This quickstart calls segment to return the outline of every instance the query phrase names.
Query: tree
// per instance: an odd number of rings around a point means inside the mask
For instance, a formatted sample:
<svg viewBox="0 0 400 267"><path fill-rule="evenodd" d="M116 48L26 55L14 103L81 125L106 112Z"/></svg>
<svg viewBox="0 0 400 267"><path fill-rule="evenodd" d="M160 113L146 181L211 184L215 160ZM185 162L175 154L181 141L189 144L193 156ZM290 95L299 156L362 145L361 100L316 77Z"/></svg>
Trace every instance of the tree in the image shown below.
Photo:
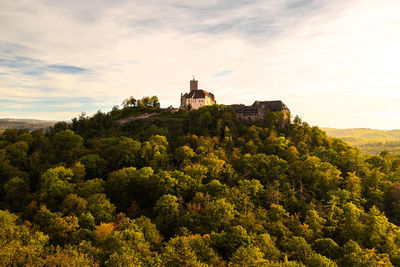
<svg viewBox="0 0 400 267"><path fill-rule="evenodd" d="M155 224L152 223L150 219L144 216L142 216L134 220L134 223L138 226L140 230L143 234L146 241L149 242L150 246L152 249L156 249L160 247L162 241L162 237L158 231Z"/></svg>
<svg viewBox="0 0 400 267"><path fill-rule="evenodd" d="M78 195L83 198L87 198L95 194L99 194L104 192L106 184L104 180L99 178L94 178L96 179L91 179L78 184L75 191L76 191L77 195Z"/></svg>
<svg viewBox="0 0 400 267"><path fill-rule="evenodd" d="M146 206L150 206L149 199L148 188L149 180L152 176L154 172L151 167L145 167L138 170L133 167L125 168L114 172L110 174L106 184L106 190L111 199L122 211L126 211L131 203L135 201Z"/></svg>
<svg viewBox="0 0 400 267"><path fill-rule="evenodd" d="M41 258L44 253L45 247L49 241L49 237L41 232L30 229L25 225L18 224L19 217L7 211L0 210L0 243L2 244L0 247L0 265L5 266L34 264L39 265L41 262Z"/></svg>
<svg viewBox="0 0 400 267"><path fill-rule="evenodd" d="M131 96L131 97L128 98L124 100L122 104L124 108L129 107L133 107L137 106L137 102L138 102L135 98Z"/></svg>
<svg viewBox="0 0 400 267"><path fill-rule="evenodd" d="M95 234L96 242L97 242L101 243L105 241L108 236L114 231L115 227L114 223L100 223L99 225L95 227L94 234Z"/></svg>
<svg viewBox="0 0 400 267"><path fill-rule="evenodd" d="M339 258L341 253L341 249L337 243L333 240L330 238L322 238L314 241L313 248L316 252L330 259L331 259L335 260Z"/></svg>
<svg viewBox="0 0 400 267"><path fill-rule="evenodd" d="M20 141L6 146L7 159L8 158L13 165L20 168L24 168L28 162L28 156L29 144L24 141Z"/></svg>
<svg viewBox="0 0 400 267"><path fill-rule="evenodd" d="M226 232L224 231L217 233L212 232L211 236L212 242L214 247L216 247L222 257L226 259L230 258L240 247L249 247L251 239L246 230L241 226L234 226L229 228L228 228ZM261 255L257 251L255 254Z"/></svg>
<svg viewBox="0 0 400 267"><path fill-rule="evenodd" d="M314 267L335 267L338 265L333 261L324 256L320 255L316 253L313 253L312 255L308 257L307 262L307 266Z"/></svg>
<svg viewBox="0 0 400 267"><path fill-rule="evenodd" d="M166 137L158 135L150 137L149 141L143 143L141 150L141 156L144 162L144 166L151 166L155 170L161 169L165 168L168 158L167 151L168 143Z"/></svg>
<svg viewBox="0 0 400 267"><path fill-rule="evenodd" d="M157 96L152 96L151 98L150 96L149 106L155 108L159 109L160 108L160 104Z"/></svg>
<svg viewBox="0 0 400 267"><path fill-rule="evenodd" d="M130 138L121 136L123 137L111 137L102 139L99 148L101 157L105 159L107 163L107 170L111 171L116 170L121 168L134 166L137 162L137 156L141 148L141 143ZM99 160L101 163L101 159Z"/></svg>
<svg viewBox="0 0 400 267"><path fill-rule="evenodd" d="M255 244L264 255L264 259L265 258L269 260L274 261L279 260L281 253L279 250L276 246L274 241L268 233L263 233L258 236L254 242Z"/></svg>
<svg viewBox="0 0 400 267"><path fill-rule="evenodd" d="M314 237L322 237L324 233L323 232L324 225L326 221L325 219L320 216L316 210L311 209L307 211L307 212L305 220L305 223L307 223L313 231L314 233Z"/></svg>
<svg viewBox="0 0 400 267"><path fill-rule="evenodd" d="M53 244L65 245L66 244L75 242L77 237L77 230L79 226L77 217L73 216L60 217L56 216L51 218L49 222L49 227L48 225L47 232L49 233L50 239Z"/></svg>
<svg viewBox="0 0 400 267"><path fill-rule="evenodd" d="M190 160L196 156L196 153L188 146L182 146L178 148L177 147L175 154L176 159L179 165L181 165L185 163L190 163Z"/></svg>
<svg viewBox="0 0 400 267"><path fill-rule="evenodd" d="M342 266L353 266L357 267L366 266L393 266L391 263L389 258L387 254L379 254L373 249L369 250L365 250L360 247L357 242L351 240L345 244L343 250L345 254L340 262Z"/></svg>
<svg viewBox="0 0 400 267"><path fill-rule="evenodd" d="M27 203L25 202L29 199L29 195L30 187L26 180L22 178L18 177L14 177L5 183L3 187L5 192L4 197L4 201L6 201L11 209L15 211L22 211L24 207Z"/></svg>
<svg viewBox="0 0 400 267"><path fill-rule="evenodd" d="M177 224L177 220L179 217L179 205L175 196L167 194L169 195L164 195L158 199L154 209L155 214L157 215L155 221L161 232L163 232L167 236L171 235L173 231Z"/></svg>
<svg viewBox="0 0 400 267"><path fill-rule="evenodd" d="M197 266L199 267L203 265L198 261L196 253L192 249L187 239L177 237L177 238L170 240L165 249L162 255L163 261L167 266Z"/></svg>
<svg viewBox="0 0 400 267"><path fill-rule="evenodd" d="M87 199L87 210L92 214L95 219L96 223L105 222L110 222L114 213L116 208L107 198L105 194L94 194Z"/></svg>
<svg viewBox="0 0 400 267"><path fill-rule="evenodd" d="M274 180L278 180L283 181L286 179L288 166L287 162L274 155L257 154L255 155L246 154L242 159L242 167L245 177L256 179L260 180L263 185L265 185L269 182Z"/></svg>
<svg viewBox="0 0 400 267"><path fill-rule="evenodd" d="M80 197L79 197L75 194L69 194L64 200L61 206L61 210L65 216L66 215L78 216L85 212L86 208L87 202L86 200Z"/></svg>
<svg viewBox="0 0 400 267"><path fill-rule="evenodd" d="M42 175L40 183L40 199L48 205L49 207L54 208L60 204L64 200L66 196L70 194L74 191L75 185L69 182L72 180L73 173L71 169L67 169L63 167L57 167L49 169Z"/></svg>
<svg viewBox="0 0 400 267"><path fill-rule="evenodd" d="M395 250L397 246L395 239L400 238L400 233L397 231L393 231L396 227L395 225L391 224L385 216L374 206L367 212L367 219L365 225L365 242L366 247L371 248L375 248L382 252L388 253Z"/></svg>
<svg viewBox="0 0 400 267"><path fill-rule="evenodd" d="M359 208L350 202L345 204L343 208L344 213L342 219L340 226L340 233L339 235L341 240L345 242L350 240L359 241L362 239L362 235L364 231L364 226L362 222L362 218L364 215L364 211Z"/></svg>
<svg viewBox="0 0 400 267"><path fill-rule="evenodd" d="M204 213L205 213L204 224L209 231L209 232L214 231L219 231L223 229L227 229L231 225L231 221L234 219L236 212L233 205L228 202L224 199L219 199L209 203L205 208Z"/></svg>
<svg viewBox="0 0 400 267"><path fill-rule="evenodd" d="M297 181L297 184L300 197L304 196L303 194L308 192L314 195L320 199L326 199L327 193L331 190L336 188L339 183L342 179L340 175L341 173L336 167L328 163L322 162L318 157L312 156L305 160L296 162L293 168L293 172L292 176L294 181ZM306 184L309 190L304 190Z"/></svg>
<svg viewBox="0 0 400 267"><path fill-rule="evenodd" d="M105 171L107 162L103 159L97 154L89 154L80 158L79 160L85 167L87 178L96 178L103 177L103 175Z"/></svg>
<svg viewBox="0 0 400 267"><path fill-rule="evenodd" d="M55 149L55 152L58 158L62 161L70 162L76 160L78 156L79 150L82 148L83 144L83 138L72 131L70 130L64 130L66 131L61 131L55 134L53 138L53 145Z"/></svg>
<svg viewBox="0 0 400 267"><path fill-rule="evenodd" d="M264 259L264 255L260 250L258 247L250 246L246 247L239 247L233 255L230 260L229 266L268 266L268 262Z"/></svg>
<svg viewBox="0 0 400 267"><path fill-rule="evenodd" d="M312 250L310 246L303 237L299 237L295 236L296 237L291 238L282 244L284 248L288 253L289 258L298 261L302 261L300 262L306 263L308 258L311 254Z"/></svg>

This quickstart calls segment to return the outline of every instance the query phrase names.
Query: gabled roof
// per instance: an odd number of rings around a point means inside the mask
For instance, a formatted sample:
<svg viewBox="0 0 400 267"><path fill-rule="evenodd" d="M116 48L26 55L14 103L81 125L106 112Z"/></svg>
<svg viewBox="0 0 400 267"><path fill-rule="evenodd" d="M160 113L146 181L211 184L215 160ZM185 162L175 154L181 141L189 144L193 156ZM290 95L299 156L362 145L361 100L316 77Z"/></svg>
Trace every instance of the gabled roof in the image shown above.
<svg viewBox="0 0 400 267"><path fill-rule="evenodd" d="M185 93L183 96L183 97L188 98L195 98L193 99L205 98L206 96L214 100L214 96L213 94L208 92L204 90L198 89L200 90L193 90L189 93Z"/></svg>
<svg viewBox="0 0 400 267"><path fill-rule="evenodd" d="M258 111L258 107L254 106L246 106L242 104L233 104L235 105L230 105L235 111L236 112L242 113L245 112L256 112Z"/></svg>
<svg viewBox="0 0 400 267"><path fill-rule="evenodd" d="M261 106L265 109L267 109L271 111L272 112L287 111L291 112L290 111L286 105L281 101L279 100L275 100L277 101L255 101L252 106L254 107Z"/></svg>

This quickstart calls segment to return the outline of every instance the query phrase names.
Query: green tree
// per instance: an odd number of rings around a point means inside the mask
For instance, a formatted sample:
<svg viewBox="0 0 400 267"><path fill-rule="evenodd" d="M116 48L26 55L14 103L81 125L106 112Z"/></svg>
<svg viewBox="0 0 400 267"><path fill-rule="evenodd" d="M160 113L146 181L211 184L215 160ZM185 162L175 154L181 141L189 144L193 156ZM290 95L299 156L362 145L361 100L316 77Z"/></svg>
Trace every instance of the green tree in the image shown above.
<svg viewBox="0 0 400 267"><path fill-rule="evenodd" d="M284 181L287 176L288 166L287 162L274 155L257 154L255 155L246 154L242 159L242 167L245 177L256 179L260 180L263 185L266 185L269 181L277 180Z"/></svg>
<svg viewBox="0 0 400 267"><path fill-rule="evenodd" d="M283 246L285 250L288 254L289 258L298 261L305 263L306 263L308 258L311 254L312 250L310 246L303 237L299 237L295 236L283 243Z"/></svg>
<svg viewBox="0 0 400 267"><path fill-rule="evenodd" d="M307 266L314 267L335 267L338 265L333 261L324 256L314 253L312 255L308 257L307 262Z"/></svg>
<svg viewBox="0 0 400 267"><path fill-rule="evenodd" d="M55 134L53 138L53 145L55 149L55 152L58 158L62 161L71 162L77 159L79 155L79 151L83 148L83 138L70 130L64 130L66 131L61 131Z"/></svg>
<svg viewBox="0 0 400 267"><path fill-rule="evenodd" d="M258 247L250 246L246 247L242 247L238 248L231 258L230 261L229 266L269 266L267 261L264 259L264 255L260 250Z"/></svg>
<svg viewBox="0 0 400 267"><path fill-rule="evenodd" d="M168 160L167 150L168 144L166 137L158 135L150 137L149 141L143 142L141 150L141 156L145 166L151 166L155 170L164 169Z"/></svg>
<svg viewBox="0 0 400 267"><path fill-rule="evenodd" d="M233 205L224 199L219 199L209 203L205 208L204 212L205 214L204 220L204 224L209 231L209 232L214 231L218 231L229 228L233 219L235 218L236 212Z"/></svg>
<svg viewBox="0 0 400 267"><path fill-rule="evenodd" d="M160 197L155 206L154 209L155 214L157 215L155 221L161 232L168 236L172 234L175 227L176 227L180 212L179 211L179 205L175 196L171 195L165 195Z"/></svg>
<svg viewBox="0 0 400 267"><path fill-rule="evenodd" d="M75 185L70 182L73 176L73 173L71 169L67 169L63 167L57 167L49 169L42 175L40 183L40 191L39 189L40 196L40 200L46 203L49 207L54 208L58 206L64 200L66 196L74 192Z"/></svg>
<svg viewBox="0 0 400 267"><path fill-rule="evenodd" d="M328 258L335 260L339 258L341 253L341 249L337 243L333 240L330 238L322 238L314 241L313 248L316 252Z"/></svg>
<svg viewBox="0 0 400 267"><path fill-rule="evenodd" d="M87 198L94 194L99 194L104 192L106 183L103 179L97 178L93 179L91 179L78 184L75 191L80 197Z"/></svg>
<svg viewBox="0 0 400 267"><path fill-rule="evenodd" d="M234 226L227 229L227 231L223 231L219 233L212 232L211 237L213 244L216 248L222 257L226 259L230 258L240 247L246 247L250 246L251 238L243 227L238 225L239 226ZM257 252L256 254L262 255Z"/></svg>
<svg viewBox="0 0 400 267"><path fill-rule="evenodd" d="M85 212L86 208L87 202L86 200L80 197L75 194L69 194L64 200L61 206L61 211L62 211L64 215L77 216L78 216Z"/></svg>
<svg viewBox="0 0 400 267"><path fill-rule="evenodd" d="M79 226L78 223L78 218L74 216L58 217L52 217L49 222L49 227L48 225L47 231L50 237L51 242L55 244L63 245L75 242L77 237L77 230Z"/></svg>
<svg viewBox="0 0 400 267"><path fill-rule="evenodd" d="M106 167L106 163L108 163L97 154L89 154L80 158L79 160L85 167L86 173L88 178L96 178L103 177Z"/></svg>
<svg viewBox="0 0 400 267"><path fill-rule="evenodd" d="M29 193L30 189L29 183L24 179L19 177L15 177L13 178L12 178L4 184L3 189L4 187L4 201L6 201L9 207L10 208L14 211L22 211L30 197Z"/></svg>
<svg viewBox="0 0 400 267"><path fill-rule="evenodd" d="M41 258L45 252L45 247L49 241L49 237L41 232L30 229L25 225L18 224L18 216L15 215L7 211L0 210L0 265L5 266L21 266L31 264L39 265L41 262Z"/></svg>
<svg viewBox="0 0 400 267"><path fill-rule="evenodd" d="M87 199L87 210L92 214L95 219L96 223L104 222L108 222L111 221L114 214L116 208L107 198L105 194L94 194Z"/></svg>
<svg viewBox="0 0 400 267"><path fill-rule="evenodd" d="M116 170L121 168L134 166L137 162L137 157L139 152L141 148L140 142L139 142L127 137L122 136L120 137L111 137L102 139L99 147L100 151L99 152L100 156L106 160L108 170Z"/></svg>
<svg viewBox="0 0 400 267"><path fill-rule="evenodd" d="M196 156L196 154L193 150L193 149L188 146L182 146L178 148L177 148L175 152L175 157L179 165L181 165L185 163L190 163L190 160Z"/></svg>

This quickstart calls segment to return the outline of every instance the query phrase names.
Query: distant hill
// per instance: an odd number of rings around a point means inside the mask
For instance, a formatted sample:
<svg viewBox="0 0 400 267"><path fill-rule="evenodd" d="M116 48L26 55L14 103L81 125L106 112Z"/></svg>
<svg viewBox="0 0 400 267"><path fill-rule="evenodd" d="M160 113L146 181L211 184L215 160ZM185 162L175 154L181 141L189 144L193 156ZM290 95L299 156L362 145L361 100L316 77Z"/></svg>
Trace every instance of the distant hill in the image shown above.
<svg viewBox="0 0 400 267"><path fill-rule="evenodd" d="M57 121L47 121L43 120L27 119L22 119L2 118L4 119L0 119L0 131L4 131L6 129L11 129L9 128L16 129L25 129L34 130L47 128L54 125Z"/></svg>
<svg viewBox="0 0 400 267"><path fill-rule="evenodd" d="M382 130L363 128L344 129L326 128L322 129L331 137L337 137L362 150L363 152L374 155L379 154L382 150L387 150L394 153L400 153L400 130Z"/></svg>

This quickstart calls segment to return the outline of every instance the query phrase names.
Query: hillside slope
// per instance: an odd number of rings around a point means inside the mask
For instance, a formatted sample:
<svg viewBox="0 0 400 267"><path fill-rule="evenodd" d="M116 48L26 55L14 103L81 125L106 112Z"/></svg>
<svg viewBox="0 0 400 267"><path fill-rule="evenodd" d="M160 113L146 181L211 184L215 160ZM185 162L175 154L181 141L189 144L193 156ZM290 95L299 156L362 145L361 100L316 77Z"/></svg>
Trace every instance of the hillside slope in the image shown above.
<svg viewBox="0 0 400 267"><path fill-rule="evenodd" d="M8 130L0 134L0 266L248 266L400 266L400 156L384 152L378 156L368 156L339 139L328 137L324 131L295 118L292 123L282 124L283 113L268 113L262 121L239 121L232 108L222 105L207 106L196 110L161 113L152 119L146 117L118 124L119 119L160 111L157 103L144 105L141 101L140 105L114 109L108 113L99 112L90 117L85 115L72 119L70 123L60 122L47 131Z"/></svg>
<svg viewBox="0 0 400 267"><path fill-rule="evenodd" d="M36 119L20 119L2 118L4 119L0 119L0 131L2 131L6 129L27 129L31 131L34 130L47 128L54 125L56 121L34 120Z"/></svg>
<svg viewBox="0 0 400 267"><path fill-rule="evenodd" d="M375 155L379 154L382 150L387 150L394 153L400 153L400 130L381 130L364 128L344 129L326 128L322 128L326 132L328 136L333 137L339 138L360 149L364 152L368 154Z"/></svg>

